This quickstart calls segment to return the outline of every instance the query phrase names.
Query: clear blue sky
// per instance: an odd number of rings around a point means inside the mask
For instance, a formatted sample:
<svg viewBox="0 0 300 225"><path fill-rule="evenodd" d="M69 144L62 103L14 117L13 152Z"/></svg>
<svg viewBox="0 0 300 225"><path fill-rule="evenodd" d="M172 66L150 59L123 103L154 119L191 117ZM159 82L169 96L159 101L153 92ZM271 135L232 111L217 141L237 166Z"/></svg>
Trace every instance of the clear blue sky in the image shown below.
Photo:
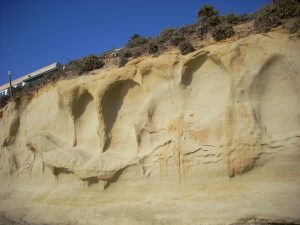
<svg viewBox="0 0 300 225"><path fill-rule="evenodd" d="M215 6L221 14L233 12L238 14L255 12L263 5L272 0L183 0L0 0L0 84L7 83L7 71L11 70L14 79L56 61L63 63L91 54L97 54L110 49L123 46L133 33L149 36L158 35L161 29L169 27L177 27L195 22L198 9L204 4L210 4Z"/></svg>

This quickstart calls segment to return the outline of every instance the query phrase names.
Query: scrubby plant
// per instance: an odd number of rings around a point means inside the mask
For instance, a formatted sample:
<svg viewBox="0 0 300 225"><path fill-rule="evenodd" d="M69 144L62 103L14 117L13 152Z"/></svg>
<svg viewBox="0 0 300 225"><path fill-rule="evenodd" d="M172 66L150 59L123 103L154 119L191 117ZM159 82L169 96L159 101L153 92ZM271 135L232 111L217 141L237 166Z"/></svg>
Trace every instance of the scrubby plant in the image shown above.
<svg viewBox="0 0 300 225"><path fill-rule="evenodd" d="M66 66L63 66L61 67L57 70L47 75L46 79L49 81L54 81L62 77L66 77L67 75L65 70Z"/></svg>
<svg viewBox="0 0 300 225"><path fill-rule="evenodd" d="M82 72L86 72L101 68L105 65L104 61L102 60L98 57L94 55L90 55L90 56L85 57L81 59L82 67Z"/></svg>
<svg viewBox="0 0 300 225"><path fill-rule="evenodd" d="M179 48L182 55L185 55L194 51L195 51L195 49L192 44L188 41L184 41L180 43Z"/></svg>
<svg viewBox="0 0 300 225"><path fill-rule="evenodd" d="M212 27L218 25L220 22L221 24L220 17L218 16L214 16L207 19L208 20L201 22L204 24L210 27Z"/></svg>
<svg viewBox="0 0 300 225"><path fill-rule="evenodd" d="M273 0L273 3L276 8L276 12L278 15L280 19L284 19L293 17L298 16L300 15L300 1L298 0Z"/></svg>
<svg viewBox="0 0 300 225"><path fill-rule="evenodd" d="M79 60L74 60L70 61L70 62L66 64L66 71L69 72L76 73L78 75L81 69L79 68L81 68Z"/></svg>
<svg viewBox="0 0 300 225"><path fill-rule="evenodd" d="M153 54L158 52L159 47L156 41L153 40L149 42L148 45L148 53Z"/></svg>
<svg viewBox="0 0 300 225"><path fill-rule="evenodd" d="M139 46L141 47L137 47L133 49L132 50L132 57L135 58L136 58L144 54L145 52L146 54L147 49L146 51L146 46Z"/></svg>
<svg viewBox="0 0 300 225"><path fill-rule="evenodd" d="M122 49L119 53L119 55L120 57L129 58L132 56L132 51L129 49L126 48Z"/></svg>
<svg viewBox="0 0 300 225"><path fill-rule="evenodd" d="M126 65L128 61L129 58L132 57L132 50L128 49L129 48L125 48L120 51L118 57L119 55L119 67L122 67Z"/></svg>
<svg viewBox="0 0 300 225"><path fill-rule="evenodd" d="M254 16L250 14L251 15L244 13L239 15L238 16L239 23L249 22L250 21L254 19Z"/></svg>
<svg viewBox="0 0 300 225"><path fill-rule="evenodd" d="M227 23L220 23L220 24L213 28L211 32L212 36L215 39L213 40L219 41L225 39L234 35L235 34L234 31L233 26Z"/></svg>
<svg viewBox="0 0 300 225"><path fill-rule="evenodd" d="M286 19L300 15L300 1L298 0L273 0L272 4L267 5L263 8L256 14L254 22L254 26L257 32L267 32L271 30L273 28L278 26L282 24L282 19Z"/></svg>
<svg viewBox="0 0 300 225"><path fill-rule="evenodd" d="M186 35L191 35L195 33L196 33L197 25L198 24L190 24L192 25L187 25L183 27L182 27L177 31L180 33L182 33Z"/></svg>
<svg viewBox="0 0 300 225"><path fill-rule="evenodd" d="M230 13L231 14L228 14L220 16L220 20L222 23L226 23L234 25L238 24L240 22L239 17L234 14Z"/></svg>
<svg viewBox="0 0 300 225"><path fill-rule="evenodd" d="M197 36L201 38L203 40L212 29L214 27L221 23L221 21L217 10L212 6L208 5L204 5L198 12L198 26L196 30L197 34Z"/></svg>
<svg viewBox="0 0 300 225"><path fill-rule="evenodd" d="M215 26L221 22L220 20L218 11L212 6L208 5L204 5L198 12L198 16L199 24L202 26L206 26L209 28L213 26Z"/></svg>
<svg viewBox="0 0 300 225"><path fill-rule="evenodd" d="M209 30L208 26L207 26L200 24L199 25L196 30L197 35L200 39L204 39L207 35L209 31Z"/></svg>
<svg viewBox="0 0 300 225"><path fill-rule="evenodd" d="M242 23L251 21L253 18L253 16L251 15L245 14L245 13L240 15L236 15L232 13L228 14L220 16L220 21L223 23L227 23L232 25L236 25Z"/></svg>
<svg viewBox="0 0 300 225"><path fill-rule="evenodd" d="M199 11L198 12L198 19L202 20L206 20L208 18L215 17L213 16L218 16L218 12L213 6L209 5L203 5Z"/></svg>
<svg viewBox="0 0 300 225"><path fill-rule="evenodd" d="M161 44L162 44L169 41L173 35L176 31L177 30L172 28L169 28L162 30L159 35L157 39L158 43Z"/></svg>
<svg viewBox="0 0 300 225"><path fill-rule="evenodd" d="M258 12L255 18L254 23L254 27L255 29L258 33L263 32L267 32L271 30L272 28L276 27L281 24L281 21L275 5L267 5Z"/></svg>
<svg viewBox="0 0 300 225"><path fill-rule="evenodd" d="M148 39L138 34L134 34L130 39L126 45L126 47L131 48L137 47L144 44L148 42Z"/></svg>
<svg viewBox="0 0 300 225"><path fill-rule="evenodd" d="M76 60L70 62L66 65L67 71L71 71L76 73L80 75L86 72L101 68L105 65L104 61L98 57L94 55L89 55L89 56Z"/></svg>
<svg viewBox="0 0 300 225"><path fill-rule="evenodd" d="M231 24L232 25L236 25L247 22L248 22L254 19L253 15L249 15L244 13L245 14L236 15L232 13L228 14L226 14L219 17L220 22L225 23Z"/></svg>
<svg viewBox="0 0 300 225"><path fill-rule="evenodd" d="M143 55L143 53L140 49L136 49L138 50L133 51L132 57L135 58L139 57L139 56Z"/></svg>
<svg viewBox="0 0 300 225"><path fill-rule="evenodd" d="M119 60L119 68L124 67L128 62L128 58L122 57L120 57Z"/></svg>
<svg viewBox="0 0 300 225"><path fill-rule="evenodd" d="M174 33L173 34L170 39L170 43L175 46L178 46L181 42L185 41L185 35L182 33L178 31L177 31Z"/></svg>
<svg viewBox="0 0 300 225"><path fill-rule="evenodd" d="M300 31L300 17L294 17L296 18L292 18L287 21L284 26L288 33L293 34L299 31Z"/></svg>

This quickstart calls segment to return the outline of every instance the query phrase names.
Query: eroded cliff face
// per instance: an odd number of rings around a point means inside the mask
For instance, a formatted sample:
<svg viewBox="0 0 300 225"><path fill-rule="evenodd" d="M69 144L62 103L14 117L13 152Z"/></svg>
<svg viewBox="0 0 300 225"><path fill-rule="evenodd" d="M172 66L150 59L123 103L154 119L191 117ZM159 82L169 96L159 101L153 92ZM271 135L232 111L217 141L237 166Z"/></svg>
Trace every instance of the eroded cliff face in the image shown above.
<svg viewBox="0 0 300 225"><path fill-rule="evenodd" d="M252 35L242 39L210 45L186 56L181 56L178 52L170 51L156 58L144 57L131 62L124 68L113 68L91 72L95 75L61 81L31 98L24 97L2 109L0 137L0 169L1 179L0 194L2 218L23 223L40 224L224 224L254 222L281 222L300 223L300 42L298 37L277 32L266 35Z"/></svg>

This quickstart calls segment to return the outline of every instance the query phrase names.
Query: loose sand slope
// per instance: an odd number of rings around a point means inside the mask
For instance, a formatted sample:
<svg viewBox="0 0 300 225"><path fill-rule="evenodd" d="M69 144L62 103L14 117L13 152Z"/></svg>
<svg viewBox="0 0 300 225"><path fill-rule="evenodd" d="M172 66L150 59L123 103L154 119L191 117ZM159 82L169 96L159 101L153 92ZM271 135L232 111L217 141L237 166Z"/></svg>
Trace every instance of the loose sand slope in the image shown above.
<svg viewBox="0 0 300 225"><path fill-rule="evenodd" d="M94 71L94 75L62 81L42 91L32 98L24 97L2 109L0 124L0 172L1 176L0 201L1 223L15 222L33 224L207 224L228 224L253 220L259 223L274 221L300 223L300 42L298 38L277 32L266 35L254 35L232 42L227 42L210 45L186 56L170 51L156 58L144 57L131 62L125 68Z"/></svg>

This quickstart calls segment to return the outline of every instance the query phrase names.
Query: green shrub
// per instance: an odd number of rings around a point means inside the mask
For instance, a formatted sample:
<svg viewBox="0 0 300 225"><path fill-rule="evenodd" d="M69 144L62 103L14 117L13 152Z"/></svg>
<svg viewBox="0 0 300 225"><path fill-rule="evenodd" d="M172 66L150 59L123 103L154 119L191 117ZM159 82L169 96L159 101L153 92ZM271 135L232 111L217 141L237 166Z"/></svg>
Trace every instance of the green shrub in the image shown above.
<svg viewBox="0 0 300 225"><path fill-rule="evenodd" d="M212 6L208 5L204 5L198 12L198 16L199 22L201 26L207 26L209 30L211 28L209 27L215 26L221 22L219 16L218 11Z"/></svg>
<svg viewBox="0 0 300 225"><path fill-rule="evenodd" d="M218 12L213 6L209 5L203 5L199 11L198 12L198 19L202 20L202 21L212 17L218 16Z"/></svg>
<svg viewBox="0 0 300 225"><path fill-rule="evenodd" d="M120 51L118 57L119 55L119 67L123 67L124 66L128 63L128 60L131 56L132 58L132 50L127 48L125 48Z"/></svg>
<svg viewBox="0 0 300 225"><path fill-rule="evenodd" d="M220 24L213 28L211 32L214 39L214 40L219 41L232 36L235 34L232 25L231 25L227 23L220 23Z"/></svg>
<svg viewBox="0 0 300 225"><path fill-rule="evenodd" d="M74 60L70 61L67 65L66 63L66 71L76 73L78 75L80 72L81 68L80 61L78 60Z"/></svg>
<svg viewBox="0 0 300 225"><path fill-rule="evenodd" d="M140 34L134 34L130 39L126 45L126 47L130 48L137 47L144 44L148 42L148 39L139 35Z"/></svg>
<svg viewBox="0 0 300 225"><path fill-rule="evenodd" d="M239 24L240 23L248 22L254 19L253 15L249 15L245 13L238 15Z"/></svg>
<svg viewBox="0 0 300 225"><path fill-rule="evenodd" d="M98 57L94 55L89 55L91 56L83 57L85 58L81 59L82 63L82 72L86 72L101 68L105 65L104 61L102 60Z"/></svg>
<svg viewBox="0 0 300 225"><path fill-rule="evenodd" d="M226 23L234 25L238 24L240 22L239 17L234 14L231 13L231 14L224 15L220 16L220 20L222 23Z"/></svg>
<svg viewBox="0 0 300 225"><path fill-rule="evenodd" d="M147 46L142 45L142 46L137 47L132 49L132 57L135 58L136 58L142 55L147 52Z"/></svg>
<svg viewBox="0 0 300 225"><path fill-rule="evenodd" d="M273 3L276 8L276 12L278 15L280 19L284 19L293 17L298 16L300 15L300 1L298 0L273 0Z"/></svg>
<svg viewBox="0 0 300 225"><path fill-rule="evenodd" d="M62 66L64 67L61 67L57 70L48 75L47 75L46 79L49 81L54 81L60 78L60 77L64 77L67 76L67 75L64 68L67 66Z"/></svg>
<svg viewBox="0 0 300 225"><path fill-rule="evenodd" d="M192 25L187 25L183 27L182 27L177 31L180 33L182 33L186 35L191 35L195 33L196 33L197 25L198 24L190 24Z"/></svg>
<svg viewBox="0 0 300 225"><path fill-rule="evenodd" d="M124 67L128 62L128 58L120 57L119 60L119 68Z"/></svg>
<svg viewBox="0 0 300 225"><path fill-rule="evenodd" d="M132 51L129 49L125 48L123 49L119 52L119 54L120 56L126 58L130 58L132 55Z"/></svg>
<svg viewBox="0 0 300 225"><path fill-rule="evenodd" d="M300 17L294 17L296 18L292 18L288 20L284 26L288 33L293 34L299 31L300 31Z"/></svg>
<svg viewBox="0 0 300 225"><path fill-rule="evenodd" d="M248 22L252 20L253 18L253 16L245 14L245 13L240 15L236 15L231 13L232 14L228 14L220 16L220 21L223 23L227 23L232 25L236 25L244 22Z"/></svg>
<svg viewBox="0 0 300 225"><path fill-rule="evenodd" d="M157 39L158 43L161 44L168 42L176 31L177 30L172 28L169 28L162 30L160 34Z"/></svg>
<svg viewBox="0 0 300 225"><path fill-rule="evenodd" d="M148 52L151 54L157 53L159 48L159 47L156 41L150 41L148 44Z"/></svg>
<svg viewBox="0 0 300 225"><path fill-rule="evenodd" d="M86 72L101 68L105 65L104 61L98 57L94 55L92 55L76 60L69 62L66 66L66 70L74 72L80 75Z"/></svg>
<svg viewBox="0 0 300 225"><path fill-rule="evenodd" d="M214 26L219 25L217 24L221 23L220 17L218 16L213 16L211 17L210 17L204 20L201 20L199 23L200 26L205 26L209 29L210 29Z"/></svg>
<svg viewBox="0 0 300 225"><path fill-rule="evenodd" d="M281 19L286 19L300 15L300 1L298 0L273 0L273 2L263 8L256 14L254 22L254 26L257 32L267 32L271 30L273 28L278 26L282 23Z"/></svg>
<svg viewBox="0 0 300 225"><path fill-rule="evenodd" d="M221 23L220 18L218 12L213 6L208 5L204 5L198 12L198 26L196 30L197 36L203 39L207 36L208 32L210 32L211 31L213 27L214 27Z"/></svg>
<svg viewBox="0 0 300 225"><path fill-rule="evenodd" d="M173 34L170 39L170 43L175 46L177 46L182 42L185 40L185 35L182 33L178 31L177 31L174 33Z"/></svg>
<svg viewBox="0 0 300 225"><path fill-rule="evenodd" d="M182 55L185 55L194 51L195 51L195 50L192 44L188 41L184 41L180 43L179 48Z"/></svg>
<svg viewBox="0 0 300 225"><path fill-rule="evenodd" d="M199 38L204 39L207 35L209 31L209 30L208 26L207 26L200 24L197 28L196 32L198 37L201 37Z"/></svg>
<svg viewBox="0 0 300 225"><path fill-rule="evenodd" d="M275 5L268 5L261 9L257 14L254 21L254 27L255 29L258 33L263 32L267 32L271 30L271 29L280 25L281 23L281 21L278 12L277 14L277 9Z"/></svg>
<svg viewBox="0 0 300 225"><path fill-rule="evenodd" d="M138 49L137 48L134 52L133 50L132 57L132 58L136 58L142 55L144 53Z"/></svg>

